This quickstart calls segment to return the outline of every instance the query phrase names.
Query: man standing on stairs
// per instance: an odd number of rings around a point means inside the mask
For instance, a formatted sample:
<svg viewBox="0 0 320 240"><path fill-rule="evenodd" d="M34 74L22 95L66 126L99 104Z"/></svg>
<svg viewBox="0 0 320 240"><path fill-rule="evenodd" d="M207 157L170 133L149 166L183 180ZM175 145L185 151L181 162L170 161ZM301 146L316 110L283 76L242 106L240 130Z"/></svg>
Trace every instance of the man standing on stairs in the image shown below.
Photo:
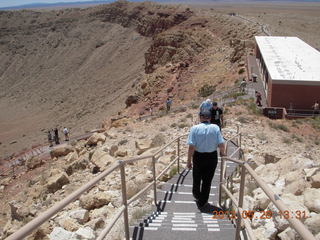
<svg viewBox="0 0 320 240"><path fill-rule="evenodd" d="M211 115L211 123L214 124L218 125L221 132L221 128L223 125L223 111L222 109L218 107L218 103L217 102L213 102L212 104Z"/></svg>
<svg viewBox="0 0 320 240"><path fill-rule="evenodd" d="M200 211L206 211L206 208L211 207L208 203L209 196L211 188L211 184L218 161L218 156L217 149L219 148L221 157L225 155L225 146L224 141L218 126L214 124L210 124L211 112L207 111L199 114L201 123L192 127L189 134L188 141L189 148L188 153L187 167L190 169L193 167L193 190L192 188L193 196L195 197L197 205ZM193 160L191 163L191 159Z"/></svg>

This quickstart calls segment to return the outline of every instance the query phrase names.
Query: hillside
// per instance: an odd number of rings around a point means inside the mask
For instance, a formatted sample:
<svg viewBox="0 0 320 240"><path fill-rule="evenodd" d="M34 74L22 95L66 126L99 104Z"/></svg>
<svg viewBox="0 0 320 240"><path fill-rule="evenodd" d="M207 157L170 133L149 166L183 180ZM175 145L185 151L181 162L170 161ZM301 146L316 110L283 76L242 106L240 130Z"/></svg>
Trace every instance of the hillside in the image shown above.
<svg viewBox="0 0 320 240"><path fill-rule="evenodd" d="M140 102L123 113L141 115L151 107L156 110L162 107L167 95L171 95L176 103L196 97L198 89L206 82L218 87L231 85L238 78L236 61L240 62L245 51L240 39L253 36L257 31L218 13L206 18L199 16L188 8L181 6L168 6L151 3L139 3L117 2L112 4L103 5L84 9L69 9L45 11L0 11L0 18L0 88L4 90L0 91L0 126L1 140L0 149L2 158L31 146L46 143L46 130L56 127L60 128L67 126L73 134L80 134L100 126L101 119L116 115L126 107L125 100L131 95ZM243 31L232 31L240 27Z"/></svg>

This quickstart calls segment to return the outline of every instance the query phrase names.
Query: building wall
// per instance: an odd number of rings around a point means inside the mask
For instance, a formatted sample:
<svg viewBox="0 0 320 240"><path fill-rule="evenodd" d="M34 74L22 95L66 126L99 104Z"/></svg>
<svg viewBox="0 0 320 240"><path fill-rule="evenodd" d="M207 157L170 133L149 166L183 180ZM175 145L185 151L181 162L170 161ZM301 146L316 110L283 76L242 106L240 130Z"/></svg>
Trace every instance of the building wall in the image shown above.
<svg viewBox="0 0 320 240"><path fill-rule="evenodd" d="M312 105L317 101L320 101L320 86L312 86L298 85L276 84L272 84L271 88L269 87L268 101L268 105L274 107L284 107L288 109L291 107L294 109L312 109Z"/></svg>

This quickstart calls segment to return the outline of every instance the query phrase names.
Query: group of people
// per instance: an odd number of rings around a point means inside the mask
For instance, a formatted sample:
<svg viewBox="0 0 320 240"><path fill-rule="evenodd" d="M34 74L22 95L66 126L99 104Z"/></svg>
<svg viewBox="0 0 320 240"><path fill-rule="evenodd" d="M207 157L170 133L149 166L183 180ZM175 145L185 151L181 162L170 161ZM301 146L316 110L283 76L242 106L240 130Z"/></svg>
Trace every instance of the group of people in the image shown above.
<svg viewBox="0 0 320 240"><path fill-rule="evenodd" d="M190 170L192 167L193 183L192 192L197 206L201 212L208 212L213 207L208 202L211 188L211 184L218 162L218 149L221 156L225 156L225 147L224 140L221 133L221 128L223 125L223 111L215 101L213 104L209 98L200 105L199 119L200 117L200 123L192 127L190 130L187 143L189 144L188 153L187 166Z"/></svg>
<svg viewBox="0 0 320 240"><path fill-rule="evenodd" d="M55 144L58 145L60 144L59 132L58 128L56 128L54 129L48 130L47 134L49 145L51 148L53 145L54 142ZM63 128L63 133L65 137L65 141L69 141L69 129L66 127Z"/></svg>

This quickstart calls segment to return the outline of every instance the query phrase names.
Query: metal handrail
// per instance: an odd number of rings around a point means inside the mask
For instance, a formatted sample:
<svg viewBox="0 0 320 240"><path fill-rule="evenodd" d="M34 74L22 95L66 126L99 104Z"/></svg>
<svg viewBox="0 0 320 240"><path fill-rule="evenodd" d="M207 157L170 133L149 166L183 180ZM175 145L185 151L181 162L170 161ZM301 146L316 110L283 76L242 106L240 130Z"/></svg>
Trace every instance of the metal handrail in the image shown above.
<svg viewBox="0 0 320 240"><path fill-rule="evenodd" d="M229 157L221 157L221 166L219 190L219 204L221 208L222 196L222 191L223 189L234 204L236 208L237 217L236 226L236 235L235 239L238 240L240 237L241 223L244 223L244 226L248 235L251 240L256 240L249 220L243 217L243 212L246 211L242 209L243 205L244 195L245 181L246 171L254 178L258 185L280 211L285 212L285 211L292 212L284 203L278 195L274 193L270 187L264 182L250 166L246 160L243 160L245 154L241 153L241 160L230 157L240 150L241 151L241 134L238 134L240 145ZM224 166L227 161L238 163L241 168L240 189L238 203L225 184L226 180L226 169ZM317 240L301 221L296 218L287 218L288 221L293 229L295 229L300 236L304 239L309 240ZM227 144L232 140L230 139Z"/></svg>
<svg viewBox="0 0 320 240"><path fill-rule="evenodd" d="M156 184L162 175L166 173L174 163L178 162L178 172L180 172L180 156L181 158L180 149L180 139L188 135L186 134L178 137L174 139L164 146L154 154L145 156L137 157L121 161L121 160L114 163L107 169L94 178L86 184L81 187L65 198L25 225L16 232L9 236L6 240L15 240L22 239L29 235L33 231L40 227L43 223L47 221L72 202L78 199L81 195L89 190L99 182L110 174L114 171L120 168L122 188L122 192L123 204L118 210L116 214L111 221L106 227L100 234L97 239L103 239L110 231L122 214L124 214L125 231L126 239L128 240L129 238L128 210L128 206L150 188L154 185L154 203L157 204L156 198L157 193L156 189L157 185ZM150 183L127 201L126 191L125 170L125 166L128 164L138 162L147 159L151 159L153 163L153 181ZM155 176L156 155L164 151L168 147L170 146L177 141L177 157L169 163L167 167L160 173L158 177Z"/></svg>

